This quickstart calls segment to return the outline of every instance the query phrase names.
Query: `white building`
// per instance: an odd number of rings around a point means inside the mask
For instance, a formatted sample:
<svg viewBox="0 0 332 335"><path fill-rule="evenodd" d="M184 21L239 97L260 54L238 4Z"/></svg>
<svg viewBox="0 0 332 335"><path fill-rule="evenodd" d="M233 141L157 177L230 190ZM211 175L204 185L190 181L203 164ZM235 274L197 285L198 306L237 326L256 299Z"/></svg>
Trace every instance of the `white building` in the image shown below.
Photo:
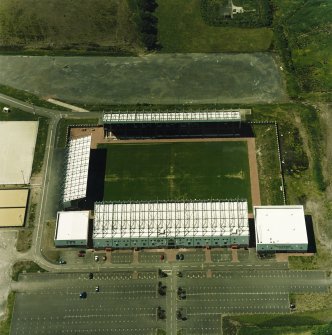
<svg viewBox="0 0 332 335"><path fill-rule="evenodd" d="M303 206L299 205L292 205L290 206L254 206L254 212L256 236L256 248L257 252L275 251L294 252L306 252L308 248L308 240Z"/></svg>
<svg viewBox="0 0 332 335"><path fill-rule="evenodd" d="M54 240L55 246L59 247L64 246L87 246L88 240L89 215L89 211L69 211L65 212L58 212L57 215L56 227Z"/></svg>

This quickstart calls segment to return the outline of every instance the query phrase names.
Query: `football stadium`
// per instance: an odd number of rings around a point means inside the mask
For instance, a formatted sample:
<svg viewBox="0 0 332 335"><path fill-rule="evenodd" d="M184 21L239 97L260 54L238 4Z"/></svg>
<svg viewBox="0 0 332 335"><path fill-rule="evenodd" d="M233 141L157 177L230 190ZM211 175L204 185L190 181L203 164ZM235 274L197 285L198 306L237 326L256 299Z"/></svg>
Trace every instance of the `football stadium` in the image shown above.
<svg viewBox="0 0 332 335"><path fill-rule="evenodd" d="M59 212L56 225L55 246L85 245L96 249L111 248L118 249L135 248L200 247L248 247L250 236L249 221L260 207L259 223L265 224L262 216L270 215L267 220L278 223L280 211L276 211L270 206L261 206L254 134L249 123L244 120L250 110L228 110L111 112L104 113L101 125L69 128L62 200L64 210L71 213ZM256 232L259 251L279 251L277 242L272 249L260 246L262 242ZM305 229L304 214L302 209L303 220L298 220L301 230ZM88 226L89 216L92 223L90 236ZM80 211L84 220L75 219ZM280 250L286 250L280 243Z"/></svg>

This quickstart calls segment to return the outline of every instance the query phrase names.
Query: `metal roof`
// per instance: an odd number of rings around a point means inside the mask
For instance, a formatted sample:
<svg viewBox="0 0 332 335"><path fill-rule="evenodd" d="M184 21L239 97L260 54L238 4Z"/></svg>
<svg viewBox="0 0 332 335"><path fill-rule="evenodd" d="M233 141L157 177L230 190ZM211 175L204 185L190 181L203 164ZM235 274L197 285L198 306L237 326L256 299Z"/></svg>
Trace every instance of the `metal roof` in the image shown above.
<svg viewBox="0 0 332 335"><path fill-rule="evenodd" d="M57 212L57 218L56 229L55 240L87 240L88 238L89 211L69 211L65 212Z"/></svg>
<svg viewBox="0 0 332 335"><path fill-rule="evenodd" d="M306 244L308 243L304 211L303 206L299 205L288 206L254 206L254 212L256 231L256 244Z"/></svg>
<svg viewBox="0 0 332 335"><path fill-rule="evenodd" d="M95 203L93 237L95 239L106 238L153 238L190 237L249 236L248 213L247 201L216 201L172 202L146 202L124 203Z"/></svg>
<svg viewBox="0 0 332 335"><path fill-rule="evenodd" d="M107 124L141 123L170 123L193 122L234 122L241 121L241 113L237 110L216 110L194 111L139 111L135 112L129 111L105 112L103 116L103 122Z"/></svg>
<svg viewBox="0 0 332 335"><path fill-rule="evenodd" d="M67 157L65 177L63 193L63 202L66 202L78 199L83 199L86 195L89 163L91 142L91 136L87 136L82 138L74 139L70 140L67 149Z"/></svg>

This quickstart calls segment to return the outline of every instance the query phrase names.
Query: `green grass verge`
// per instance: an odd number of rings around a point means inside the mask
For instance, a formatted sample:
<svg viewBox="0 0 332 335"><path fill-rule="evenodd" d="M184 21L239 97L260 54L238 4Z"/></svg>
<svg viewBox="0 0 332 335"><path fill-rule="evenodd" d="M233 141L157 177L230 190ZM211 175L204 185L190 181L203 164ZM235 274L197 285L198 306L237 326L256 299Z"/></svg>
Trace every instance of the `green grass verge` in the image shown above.
<svg viewBox="0 0 332 335"><path fill-rule="evenodd" d="M329 334L332 326L332 309L323 310L314 312L298 313L294 313L286 315L266 315L262 314L237 316L228 316L223 319L223 327L224 331L229 330L233 330L232 332L226 333L231 335L235 334L244 335L263 335L267 334L280 335L304 334L307 335L314 334L318 335L323 334Z"/></svg>
<svg viewBox="0 0 332 335"><path fill-rule="evenodd" d="M45 272L45 270L38 265L32 261L19 261L14 264L12 270L12 280L17 281L20 273L21 273L24 271L28 272L26 273Z"/></svg>
<svg viewBox="0 0 332 335"><path fill-rule="evenodd" d="M16 245L16 250L19 252L25 252L29 250L31 248L32 242L33 229L29 228L22 228L24 229L20 229L18 233Z"/></svg>
<svg viewBox="0 0 332 335"><path fill-rule="evenodd" d="M98 146L107 150L107 159L105 181L104 200L158 200L205 199L248 199L248 206L251 206L250 182L247 143L243 141L236 142L203 142L132 144L122 144L102 145Z"/></svg>
<svg viewBox="0 0 332 335"><path fill-rule="evenodd" d="M171 0L163 1L159 0L156 15L158 18L158 39L162 48L161 52L183 52L187 53L194 52L202 53L225 52L247 52L268 51L271 45L273 34L271 29L267 28L253 28L221 27L214 27L207 24L203 19L200 6L201 0L185 0L187 1Z"/></svg>
<svg viewBox="0 0 332 335"><path fill-rule="evenodd" d="M33 164L32 169L32 173L38 173L41 171L43 164L46 147L46 143L47 137L48 132L49 122L48 118L40 117L39 120L39 125L34 156Z"/></svg>
<svg viewBox="0 0 332 335"><path fill-rule="evenodd" d="M10 334L10 330L12 318L13 311L14 307L15 297L15 292L10 292L7 299L7 305L6 309L5 318L4 320L0 321L0 335L8 335Z"/></svg>
<svg viewBox="0 0 332 335"><path fill-rule="evenodd" d="M95 125L98 124L99 120L95 118L90 118L92 119L61 119L58 124L57 128L56 141L56 147L60 148L64 148L66 145L67 136L68 128L71 125L87 125L91 124Z"/></svg>
<svg viewBox="0 0 332 335"><path fill-rule="evenodd" d="M45 108L59 110L61 107L61 110L68 110L68 109L52 104L42 99L41 99L37 96L26 91L21 90L5 85L0 84L0 93L4 94L17 99L28 103L33 104L39 107L43 107Z"/></svg>
<svg viewBox="0 0 332 335"><path fill-rule="evenodd" d="M277 138L274 124L254 124L253 129L255 134L256 144L256 156L258 168L261 202L262 205L283 205L283 194L280 188L282 184L282 178L280 170L279 158L278 153Z"/></svg>

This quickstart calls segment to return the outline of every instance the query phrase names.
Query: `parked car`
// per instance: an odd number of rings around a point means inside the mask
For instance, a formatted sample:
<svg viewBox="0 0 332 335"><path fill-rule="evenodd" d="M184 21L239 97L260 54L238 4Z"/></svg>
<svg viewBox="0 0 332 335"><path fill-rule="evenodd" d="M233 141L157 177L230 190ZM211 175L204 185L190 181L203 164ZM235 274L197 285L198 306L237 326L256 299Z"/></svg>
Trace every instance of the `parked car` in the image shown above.
<svg viewBox="0 0 332 335"><path fill-rule="evenodd" d="M89 273L89 279L93 279L93 273Z"/></svg>
<svg viewBox="0 0 332 335"><path fill-rule="evenodd" d="M59 259L59 264L64 265L62 264L66 264L66 261L62 259Z"/></svg>
<svg viewBox="0 0 332 335"><path fill-rule="evenodd" d="M95 254L94 259L96 262L99 261L99 257L100 256L96 255Z"/></svg>
<svg viewBox="0 0 332 335"><path fill-rule="evenodd" d="M99 286L98 284L95 288L95 291L98 292L99 292Z"/></svg>
<svg viewBox="0 0 332 335"><path fill-rule="evenodd" d="M78 255L78 257L85 257L85 253L83 253L79 252Z"/></svg>
<svg viewBox="0 0 332 335"><path fill-rule="evenodd" d="M80 297L81 299L85 299L87 297L87 293L84 291L82 292L80 292Z"/></svg>

